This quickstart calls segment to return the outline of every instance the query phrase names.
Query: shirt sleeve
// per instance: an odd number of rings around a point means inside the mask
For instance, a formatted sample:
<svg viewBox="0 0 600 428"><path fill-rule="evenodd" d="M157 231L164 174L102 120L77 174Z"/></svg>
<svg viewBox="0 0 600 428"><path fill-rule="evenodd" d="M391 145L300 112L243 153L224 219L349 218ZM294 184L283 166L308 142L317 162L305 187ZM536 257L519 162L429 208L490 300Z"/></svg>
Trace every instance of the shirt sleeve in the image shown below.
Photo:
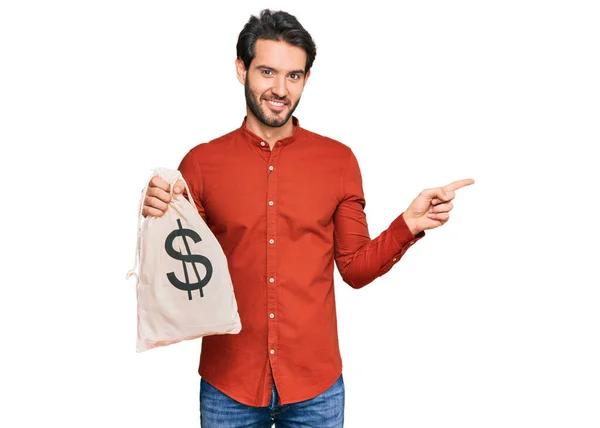
<svg viewBox="0 0 600 428"><path fill-rule="evenodd" d="M196 151L196 147L187 153L182 160L178 168L182 175L188 186L193 200L203 220L207 223L208 221L204 207L202 203L203 188L203 184L201 172ZM185 189L183 195L187 198L187 192Z"/></svg>
<svg viewBox="0 0 600 428"><path fill-rule="evenodd" d="M335 262L344 281L354 288L361 288L387 272L398 262L411 245L423 237L426 233L422 232L414 236L406 224L401 213L390 225L387 229L374 239L370 238L366 216L364 209L366 204L363 192L361 172L355 155L351 152L341 179L342 196L334 215Z"/></svg>

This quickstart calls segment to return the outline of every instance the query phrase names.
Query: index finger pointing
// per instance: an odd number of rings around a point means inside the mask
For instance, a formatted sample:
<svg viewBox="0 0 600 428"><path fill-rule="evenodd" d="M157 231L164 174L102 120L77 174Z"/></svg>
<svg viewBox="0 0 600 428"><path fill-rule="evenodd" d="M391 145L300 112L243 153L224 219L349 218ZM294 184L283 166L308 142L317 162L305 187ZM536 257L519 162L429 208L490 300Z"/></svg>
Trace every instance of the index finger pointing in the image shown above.
<svg viewBox="0 0 600 428"><path fill-rule="evenodd" d="M444 192L445 191L453 191L469 185L474 184L474 180L472 179L463 179L451 183L443 187Z"/></svg>

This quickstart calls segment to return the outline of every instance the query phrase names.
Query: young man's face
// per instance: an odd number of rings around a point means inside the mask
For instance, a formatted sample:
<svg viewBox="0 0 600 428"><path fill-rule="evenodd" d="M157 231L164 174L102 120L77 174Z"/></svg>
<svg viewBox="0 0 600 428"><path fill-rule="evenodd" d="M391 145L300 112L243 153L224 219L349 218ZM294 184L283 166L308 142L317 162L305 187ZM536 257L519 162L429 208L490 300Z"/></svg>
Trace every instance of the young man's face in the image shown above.
<svg viewBox="0 0 600 428"><path fill-rule="evenodd" d="M238 80L245 85L246 102L251 113L263 124L272 127L279 127L284 125L292 115L298 104L305 84L310 73L305 73L306 53L302 48L280 41L258 39L255 45L255 56L247 71L240 59L236 61Z"/></svg>

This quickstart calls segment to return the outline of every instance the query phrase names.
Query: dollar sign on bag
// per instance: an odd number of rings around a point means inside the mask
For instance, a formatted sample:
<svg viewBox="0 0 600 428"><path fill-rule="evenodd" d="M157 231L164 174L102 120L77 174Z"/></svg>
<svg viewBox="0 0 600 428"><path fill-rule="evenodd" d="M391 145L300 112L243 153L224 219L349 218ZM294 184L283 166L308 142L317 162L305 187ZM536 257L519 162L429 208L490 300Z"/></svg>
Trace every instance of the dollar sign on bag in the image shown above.
<svg viewBox="0 0 600 428"><path fill-rule="evenodd" d="M167 236L165 243L165 250L169 256L177 260L181 260L184 272L185 282L180 281L177 277L174 272L167 273L167 278L172 285L180 290L187 291L189 300L192 300L191 291L197 289L200 293L200 297L204 297L202 288L209 282L212 276L212 265L210 261L207 257L197 254L192 254L188 243L186 237L191 238L196 244L202 240L198 233L193 230L183 228L180 219L177 219L178 227ZM173 248L173 240L179 236L183 240L187 254L183 254L183 252L178 251ZM192 267L198 281L191 284L186 263L191 263ZM206 275L202 280L197 269L196 263L202 264L206 270Z"/></svg>

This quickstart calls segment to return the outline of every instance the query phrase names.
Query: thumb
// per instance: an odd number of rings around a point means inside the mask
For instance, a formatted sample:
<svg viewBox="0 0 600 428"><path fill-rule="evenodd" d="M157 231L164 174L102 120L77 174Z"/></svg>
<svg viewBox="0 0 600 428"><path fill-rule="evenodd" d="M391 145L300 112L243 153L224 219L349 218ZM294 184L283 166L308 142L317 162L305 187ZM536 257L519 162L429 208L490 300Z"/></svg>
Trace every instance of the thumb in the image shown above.
<svg viewBox="0 0 600 428"><path fill-rule="evenodd" d="M446 196L446 193L443 188L439 187L437 188L427 189L422 191L421 194L424 197L429 201L431 201L436 198L440 200L445 200Z"/></svg>
<svg viewBox="0 0 600 428"><path fill-rule="evenodd" d="M184 186L182 181L180 180L179 180L174 184L173 193L176 194L180 194L183 192Z"/></svg>

